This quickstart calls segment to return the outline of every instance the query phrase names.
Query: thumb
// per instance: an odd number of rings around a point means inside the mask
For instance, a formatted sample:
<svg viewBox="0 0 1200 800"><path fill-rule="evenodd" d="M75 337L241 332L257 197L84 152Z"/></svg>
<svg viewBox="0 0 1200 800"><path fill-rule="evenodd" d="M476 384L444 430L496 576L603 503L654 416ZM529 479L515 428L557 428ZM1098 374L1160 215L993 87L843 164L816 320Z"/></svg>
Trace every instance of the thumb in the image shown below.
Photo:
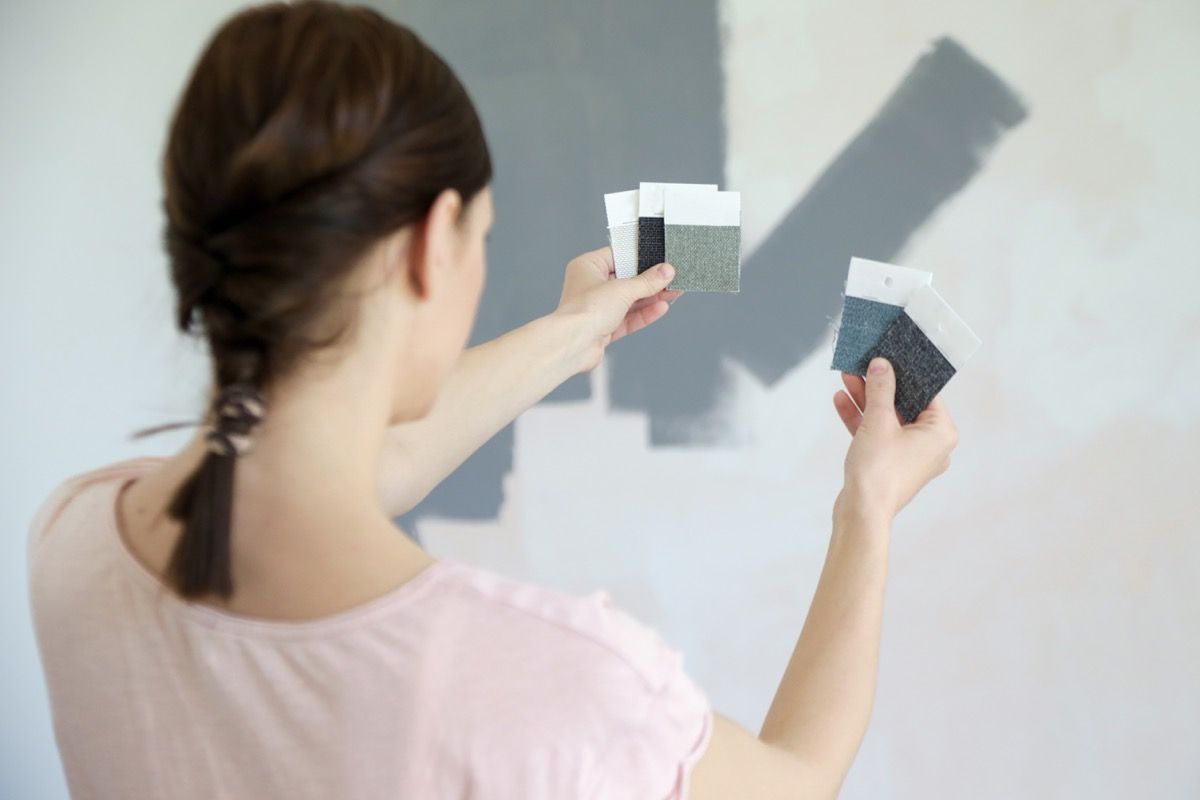
<svg viewBox="0 0 1200 800"><path fill-rule="evenodd" d="M651 297L665 289L675 275L674 267L667 263L661 263L631 278L626 280L631 294L631 302L641 299Z"/></svg>
<svg viewBox="0 0 1200 800"><path fill-rule="evenodd" d="M888 360L882 357L871 358L866 377L866 407L863 412L864 418L876 418L880 420L895 419L895 375L892 366Z"/></svg>

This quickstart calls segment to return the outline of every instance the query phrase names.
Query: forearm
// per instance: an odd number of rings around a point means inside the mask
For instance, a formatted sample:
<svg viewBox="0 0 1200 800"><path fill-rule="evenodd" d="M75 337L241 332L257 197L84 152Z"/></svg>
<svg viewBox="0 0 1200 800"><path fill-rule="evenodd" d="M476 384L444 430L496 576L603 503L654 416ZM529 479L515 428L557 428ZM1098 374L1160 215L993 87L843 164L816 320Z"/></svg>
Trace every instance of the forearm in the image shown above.
<svg viewBox="0 0 1200 800"><path fill-rule="evenodd" d="M381 465L380 490L383 503L393 517L412 508L494 434L568 378L579 372L584 344L580 339L578 323L568 316L553 313L538 318L496 338L464 350L442 386L430 412L421 419L390 427Z"/></svg>
<svg viewBox="0 0 1200 800"><path fill-rule="evenodd" d="M806 621L759 736L762 740L787 749L811 763L835 770L841 782L851 765L867 729L875 693L890 531L889 517L871 513L840 497L833 516L833 531L826 559Z"/></svg>

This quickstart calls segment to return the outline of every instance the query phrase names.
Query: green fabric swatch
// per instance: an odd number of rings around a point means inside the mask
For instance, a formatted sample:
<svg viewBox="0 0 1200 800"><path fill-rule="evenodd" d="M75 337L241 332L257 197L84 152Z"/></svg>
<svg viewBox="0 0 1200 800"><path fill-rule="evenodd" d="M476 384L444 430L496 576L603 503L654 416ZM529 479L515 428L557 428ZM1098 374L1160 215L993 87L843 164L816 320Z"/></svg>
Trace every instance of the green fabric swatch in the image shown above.
<svg viewBox="0 0 1200 800"><path fill-rule="evenodd" d="M727 292L740 292L740 226L688 225L666 224L665 229L665 260L676 268L676 275L668 286L668 290Z"/></svg>

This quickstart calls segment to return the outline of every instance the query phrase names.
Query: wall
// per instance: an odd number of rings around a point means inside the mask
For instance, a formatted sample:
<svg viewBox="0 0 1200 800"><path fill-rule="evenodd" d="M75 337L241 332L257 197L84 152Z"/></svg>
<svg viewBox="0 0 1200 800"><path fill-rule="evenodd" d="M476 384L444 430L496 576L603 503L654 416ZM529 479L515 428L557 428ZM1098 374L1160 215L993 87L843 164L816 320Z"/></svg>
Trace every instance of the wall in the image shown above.
<svg viewBox="0 0 1200 800"><path fill-rule="evenodd" d="M1200 14L1192 3L911 3L728 2L446 4L430 2L377 4L417 29L457 67L480 105L497 160L497 225L477 340L551 309L567 257L604 242L602 195L650 179L718 182L743 192L745 267L740 295L685 294L655 328L616 344L592 378L573 379L499 435L401 523L433 552L575 591L601 586L680 648L717 708L757 730L798 633L821 566L847 438L832 408L831 329L848 255L875 257L934 271L936 286L983 339L983 348L944 394L962 434L951 468L896 520L875 715L842 797L1193 797L1200 794L1200 643L1194 452L1200 445L1198 186ZM0 337L11 376L2 411L11 460L2 488L1 623L10 651L1 662L0 796L64 796L25 598L24 534L35 505L61 476L135 454L170 452L186 434L129 442L133 428L196 415L203 397L203 353L170 333L170 291L159 246L157 160L173 100L203 41L234 4L7 4L0 12L0 99L5 110L0 228L8 293Z"/></svg>

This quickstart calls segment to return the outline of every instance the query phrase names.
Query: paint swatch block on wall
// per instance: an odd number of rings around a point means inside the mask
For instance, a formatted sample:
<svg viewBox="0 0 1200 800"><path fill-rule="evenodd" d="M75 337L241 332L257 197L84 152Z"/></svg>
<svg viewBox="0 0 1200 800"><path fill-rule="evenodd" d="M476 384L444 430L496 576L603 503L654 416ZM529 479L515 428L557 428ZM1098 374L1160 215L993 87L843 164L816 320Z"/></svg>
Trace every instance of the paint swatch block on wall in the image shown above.
<svg viewBox="0 0 1200 800"><path fill-rule="evenodd" d="M616 278L633 278L638 272L638 190L604 194L608 226L609 239L613 253Z"/></svg>
<svg viewBox="0 0 1200 800"><path fill-rule="evenodd" d="M671 290L692 291L739 292L740 287L740 254L741 210L740 193L697 190L693 187L667 186L664 191L664 224L665 260L675 266L676 274L667 288Z"/></svg>
<svg viewBox="0 0 1200 800"><path fill-rule="evenodd" d="M877 344L868 351L866 360L882 355L893 365L896 380L895 405L905 423L912 422L980 346L981 341L931 286L926 284L914 288L903 311L886 330Z"/></svg>
<svg viewBox="0 0 1200 800"><path fill-rule="evenodd" d="M664 221L664 193L667 187L684 188L692 190L717 192L716 184L696 184L649 182L640 182L638 193L639 215L638 236L638 274L666 260L665 254Z"/></svg>
<svg viewBox="0 0 1200 800"><path fill-rule="evenodd" d="M876 261L855 257L851 259L844 291L840 325L835 331L834 352L831 369L864 376L869 361L867 354L901 313L913 291L918 286L931 284L933 273Z"/></svg>

